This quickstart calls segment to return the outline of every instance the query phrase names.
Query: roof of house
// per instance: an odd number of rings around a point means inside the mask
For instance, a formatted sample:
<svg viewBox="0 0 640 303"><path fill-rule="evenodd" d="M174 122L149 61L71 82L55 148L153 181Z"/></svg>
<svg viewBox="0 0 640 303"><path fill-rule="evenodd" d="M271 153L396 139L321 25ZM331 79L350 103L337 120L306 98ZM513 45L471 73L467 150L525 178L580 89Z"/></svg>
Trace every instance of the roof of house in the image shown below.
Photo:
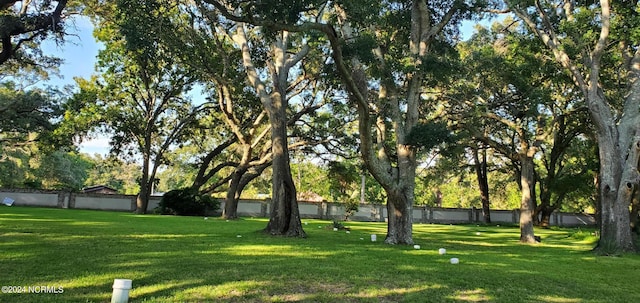
<svg viewBox="0 0 640 303"><path fill-rule="evenodd" d="M83 192L87 193L90 192L94 192L102 190L106 190L110 191L117 192L117 190L108 186L104 185L94 185L96 186L91 186L83 188Z"/></svg>

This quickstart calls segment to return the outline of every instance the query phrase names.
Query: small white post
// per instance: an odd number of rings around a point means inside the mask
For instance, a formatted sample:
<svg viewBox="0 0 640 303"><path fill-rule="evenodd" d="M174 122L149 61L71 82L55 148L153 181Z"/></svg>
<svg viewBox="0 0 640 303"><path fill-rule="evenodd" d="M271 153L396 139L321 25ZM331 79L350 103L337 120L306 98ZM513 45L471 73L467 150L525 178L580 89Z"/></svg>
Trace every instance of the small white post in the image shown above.
<svg viewBox="0 0 640 303"><path fill-rule="evenodd" d="M373 234L371 236L371 241L374 242L377 240L377 235Z"/></svg>
<svg viewBox="0 0 640 303"><path fill-rule="evenodd" d="M132 287L132 280L128 279L114 279L113 290L111 303L127 303L129 298L129 291Z"/></svg>

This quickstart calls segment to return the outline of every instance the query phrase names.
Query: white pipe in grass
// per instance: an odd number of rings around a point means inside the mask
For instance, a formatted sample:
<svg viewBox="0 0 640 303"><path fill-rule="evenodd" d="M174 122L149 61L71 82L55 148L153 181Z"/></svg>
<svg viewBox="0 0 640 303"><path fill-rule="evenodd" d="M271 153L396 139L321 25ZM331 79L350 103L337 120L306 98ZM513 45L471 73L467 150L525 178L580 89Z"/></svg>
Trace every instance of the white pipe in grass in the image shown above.
<svg viewBox="0 0 640 303"><path fill-rule="evenodd" d="M132 288L132 280L128 279L114 279L113 290L111 303L127 303L129 298L129 292Z"/></svg>

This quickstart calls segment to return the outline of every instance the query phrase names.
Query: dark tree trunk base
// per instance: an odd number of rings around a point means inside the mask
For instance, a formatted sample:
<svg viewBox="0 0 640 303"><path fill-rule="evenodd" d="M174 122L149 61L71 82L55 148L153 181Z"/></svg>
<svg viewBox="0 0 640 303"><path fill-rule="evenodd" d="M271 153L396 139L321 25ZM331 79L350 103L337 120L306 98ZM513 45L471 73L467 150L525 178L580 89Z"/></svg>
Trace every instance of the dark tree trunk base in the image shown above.
<svg viewBox="0 0 640 303"><path fill-rule="evenodd" d="M413 206L411 202L402 193L388 194L387 203L388 220L387 233L384 243L394 245L413 245L414 243L412 236L412 220L413 220L411 211ZM405 207L396 207L399 205L403 206Z"/></svg>

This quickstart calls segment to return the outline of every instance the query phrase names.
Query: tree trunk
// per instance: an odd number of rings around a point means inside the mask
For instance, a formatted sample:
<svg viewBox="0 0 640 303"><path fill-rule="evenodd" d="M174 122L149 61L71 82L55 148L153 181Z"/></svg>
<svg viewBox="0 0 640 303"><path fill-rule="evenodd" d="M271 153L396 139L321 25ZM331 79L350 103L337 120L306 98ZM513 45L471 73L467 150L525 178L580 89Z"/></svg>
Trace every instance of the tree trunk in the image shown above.
<svg viewBox="0 0 640 303"><path fill-rule="evenodd" d="M150 175L149 168L150 161L149 158L149 153L145 152L143 155L143 161L142 174L140 182L140 190L138 195L136 199L136 214L145 214L147 210L150 194L150 187L151 183L149 175Z"/></svg>
<svg viewBox="0 0 640 303"><path fill-rule="evenodd" d="M360 194L360 203L362 204L366 203L366 177L364 173L364 171L361 175L361 179Z"/></svg>
<svg viewBox="0 0 640 303"><path fill-rule="evenodd" d="M296 190L290 168L287 137L287 129L285 89L281 88L279 93L274 94L270 105L266 106L269 117L272 135L272 151L273 157L272 172L272 202L269 222L264 231L272 235L281 235L295 237L307 237L302 227L296 196Z"/></svg>
<svg viewBox="0 0 640 303"><path fill-rule="evenodd" d="M520 242L525 243L535 243L536 241L534 234L533 220L534 204L533 200L535 196L532 196L532 190L535 185L534 174L534 167L533 158L526 154L521 154L521 164L522 166L520 182L522 187L521 192L522 196L520 210L520 218L519 222L521 235L520 238Z"/></svg>
<svg viewBox="0 0 640 303"><path fill-rule="evenodd" d="M636 252L637 250L632 238L630 216L630 207L633 197L633 193L638 183L638 173L637 166L640 149L640 140L637 125L631 126L621 122L617 129L614 125L604 125L605 121L613 121L606 116L598 115L598 111L604 102L604 98L598 93L592 91L589 95L589 104L592 116L596 126L599 151L600 167L600 238L595 250L604 254L615 254L621 252Z"/></svg>
<svg viewBox="0 0 640 303"><path fill-rule="evenodd" d="M632 238L629 206L631 201L632 193L634 189L634 185L630 182L623 182L619 178L603 177L601 187L601 212L600 239L595 249L605 254L624 252L635 252L636 248ZM610 160L603 160L601 157L601 162L610 162ZM610 183L606 181L615 181L617 178L618 184L614 182ZM600 164L603 166L608 164Z"/></svg>
<svg viewBox="0 0 640 303"><path fill-rule="evenodd" d="M150 197L150 182L146 179L143 177L140 184L140 189L139 193L136 198L136 209L135 213L138 214L145 214L147 211L149 201Z"/></svg>
<svg viewBox="0 0 640 303"><path fill-rule="evenodd" d="M635 235L640 235L640 189L636 188L634 192L630 215L630 224L632 231L633 232L637 234Z"/></svg>
<svg viewBox="0 0 640 303"><path fill-rule="evenodd" d="M148 197L148 191L146 188L149 186L141 186L140 191L136 198L136 209L135 213L138 214L145 214L148 206L148 202L149 198Z"/></svg>
<svg viewBox="0 0 640 303"><path fill-rule="evenodd" d="M267 88L266 84L262 81L252 61L250 49L243 24L238 24L235 35L231 37L241 47L243 62L247 75L247 79L256 91L265 110L268 114L269 118L272 142L272 202L269 223L263 231L273 235L282 235L296 237L306 237L301 223L296 196L296 190L290 169L287 134L287 108L288 102L287 93L289 73L290 69L303 59L309 51L309 47L305 46L291 57L288 49L290 45L289 32L284 31L279 33L271 48L271 57L268 63L271 80L271 93Z"/></svg>
<svg viewBox="0 0 640 303"><path fill-rule="evenodd" d="M545 228L549 228L549 222L551 213L555 210L551 205L551 199L550 180L548 176L545 180L546 182L540 181L540 204L535 207L534 216L534 224L541 227ZM549 169L548 174L552 173Z"/></svg>
<svg viewBox="0 0 640 303"><path fill-rule="evenodd" d="M539 217L539 226L543 228L549 228L550 226L550 219L551 215L555 210L555 208L548 205L541 204L540 207L536 208L537 209L537 213L536 215L538 219Z"/></svg>
<svg viewBox="0 0 640 303"><path fill-rule="evenodd" d="M402 244L411 245L414 243L412 237L413 202L412 191L406 190L400 190L396 191L387 191L387 209L388 215L387 234L384 242L387 244Z"/></svg>
<svg viewBox="0 0 640 303"><path fill-rule="evenodd" d="M236 168L233 173L229 186L227 190L225 201L225 207L223 210L222 218L227 219L237 219L238 217L237 213L238 201L239 200L241 191L239 191L240 181L247 168L243 166Z"/></svg>
<svg viewBox="0 0 640 303"><path fill-rule="evenodd" d="M478 148L473 148L474 156L474 164L481 196L483 219L483 221L488 224L491 223L490 212L489 187L488 182L487 170L486 149L483 149L482 154L483 156L482 161L480 161Z"/></svg>
<svg viewBox="0 0 640 303"><path fill-rule="evenodd" d="M521 7L509 4L513 12L527 24L554 54L555 59L570 73L576 85L583 93L593 122L599 149L600 199L600 239L595 250L604 253L637 252L631 233L629 217L629 209L634 189L638 186L638 166L640 143L639 115L638 108L640 104L640 55L632 45L624 45L624 39L616 42L621 42L623 56L629 56L628 62L623 64L630 90L624 93L627 95L622 112L615 111L611 103L607 102L600 78L603 54L609 52L611 25L612 7L608 1L601 0L597 22L601 26L599 36L593 47L588 48L587 57L571 57L564 50L563 42L559 39L564 34L558 34L549 22L541 25L531 18L531 14ZM583 68L577 66L575 62L587 62L587 72L583 73ZM545 15L544 7L536 6L537 12ZM570 13L566 18L574 18ZM585 52L579 52L575 54L585 54Z"/></svg>
<svg viewBox="0 0 640 303"><path fill-rule="evenodd" d="M618 195L605 185L604 188L601 203L601 215L600 238L595 250L600 251L607 254L621 252L635 252L636 250L631 233L629 217L629 201L624 196L631 194L621 193ZM621 188L622 191L631 191L631 189Z"/></svg>

